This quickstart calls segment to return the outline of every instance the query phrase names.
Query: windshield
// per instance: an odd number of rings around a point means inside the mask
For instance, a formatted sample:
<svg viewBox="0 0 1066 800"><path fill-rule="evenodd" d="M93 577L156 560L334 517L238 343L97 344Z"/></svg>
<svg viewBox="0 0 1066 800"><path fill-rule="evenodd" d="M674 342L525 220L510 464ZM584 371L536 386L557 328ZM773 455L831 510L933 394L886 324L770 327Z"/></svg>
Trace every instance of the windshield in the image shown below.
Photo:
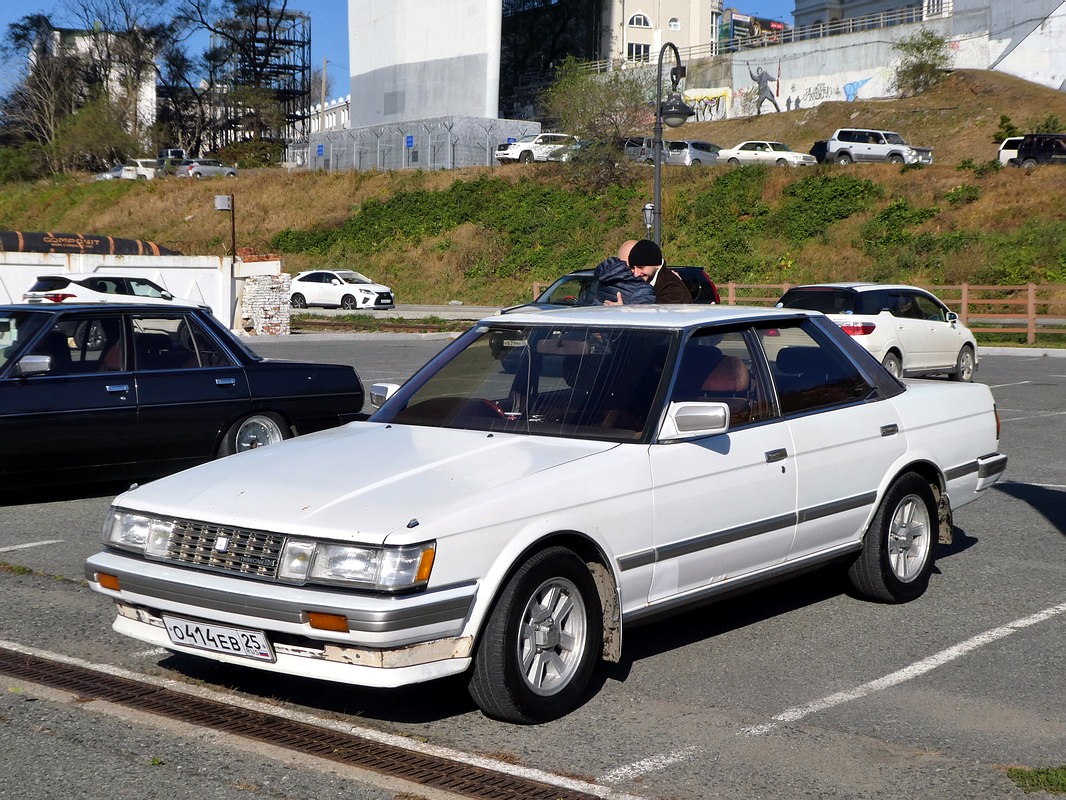
<svg viewBox="0 0 1066 800"><path fill-rule="evenodd" d="M520 434L630 441L641 439L648 424L659 419L653 410L674 332L597 327L542 325L516 328L481 327L457 343L455 352L410 381L372 417L372 421L422 426L507 432Z"/></svg>
<svg viewBox="0 0 1066 800"><path fill-rule="evenodd" d="M352 284L369 284L374 282L371 279L360 273L353 271L338 271L336 274L347 283Z"/></svg>
<svg viewBox="0 0 1066 800"><path fill-rule="evenodd" d="M892 144L897 144L902 145L906 144L905 140L900 134L896 133L885 133L885 138L887 143Z"/></svg>
<svg viewBox="0 0 1066 800"><path fill-rule="evenodd" d="M17 345L32 338L41 325L48 317L44 314L25 312L0 313L0 369L1 371L20 349Z"/></svg>

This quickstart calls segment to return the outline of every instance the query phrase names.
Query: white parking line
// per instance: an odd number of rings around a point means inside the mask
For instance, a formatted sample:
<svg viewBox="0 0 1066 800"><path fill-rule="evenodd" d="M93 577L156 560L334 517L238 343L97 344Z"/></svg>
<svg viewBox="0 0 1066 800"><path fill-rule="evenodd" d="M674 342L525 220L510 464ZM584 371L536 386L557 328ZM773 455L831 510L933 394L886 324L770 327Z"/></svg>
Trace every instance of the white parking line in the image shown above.
<svg viewBox="0 0 1066 800"><path fill-rule="evenodd" d="M778 724L798 721L809 715L858 699L922 675L985 645L1062 613L1066 612L1066 602L980 634L876 680L850 690L833 694L810 703L788 709L772 718L772 722L746 728L742 732L750 736L760 735L776 728Z"/></svg>
<svg viewBox="0 0 1066 800"><path fill-rule="evenodd" d="M1025 385L1033 383L1033 381L1028 380L1022 381L1011 383L995 385L991 385L987 388L992 389L1002 388L1012 386Z"/></svg>
<svg viewBox="0 0 1066 800"><path fill-rule="evenodd" d="M43 546L60 543L61 543L65 540L43 540L41 541L27 543L0 548L0 553L3 553Z"/></svg>
<svg viewBox="0 0 1066 800"><path fill-rule="evenodd" d="M701 748L692 746L672 753L655 756L614 769L600 777L600 781L607 783L613 783L629 779L633 779L647 773L663 769L673 764L684 760L700 752Z"/></svg>

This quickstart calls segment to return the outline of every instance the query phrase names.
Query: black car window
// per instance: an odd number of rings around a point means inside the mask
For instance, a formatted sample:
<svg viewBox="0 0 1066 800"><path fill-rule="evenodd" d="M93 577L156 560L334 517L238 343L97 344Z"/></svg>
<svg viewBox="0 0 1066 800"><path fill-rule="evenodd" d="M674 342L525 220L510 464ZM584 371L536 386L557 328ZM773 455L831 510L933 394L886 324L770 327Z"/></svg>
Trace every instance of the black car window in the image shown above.
<svg viewBox="0 0 1066 800"><path fill-rule="evenodd" d="M918 318L930 321L946 322L946 310L939 304L931 298L925 295L915 293L914 300Z"/></svg>
<svg viewBox="0 0 1066 800"><path fill-rule="evenodd" d="M852 362L842 351L812 320L807 319L774 326L767 324L759 328L760 337L771 371L781 410L786 416L822 410L863 400L875 390Z"/></svg>
<svg viewBox="0 0 1066 800"><path fill-rule="evenodd" d="M161 314L157 315L135 315L132 319L136 370L149 370L197 369L207 367L233 366L232 359L204 329L194 317L177 314Z"/></svg>
<svg viewBox="0 0 1066 800"><path fill-rule="evenodd" d="M827 314L842 314L855 312L855 301L856 293L850 290L831 287L800 287L786 291L777 305L787 308L797 308L817 311Z"/></svg>
<svg viewBox="0 0 1066 800"><path fill-rule="evenodd" d="M90 315L83 314L61 316L46 334L34 346L29 355L50 356L52 365L49 374L55 375L121 371L125 369L125 349L120 316L114 315Z"/></svg>
<svg viewBox="0 0 1066 800"><path fill-rule="evenodd" d="M890 307L890 303L888 293L883 290L875 290L862 292L855 294L855 300L854 313L865 315L878 315L882 310Z"/></svg>
<svg viewBox="0 0 1066 800"><path fill-rule="evenodd" d="M35 314L19 311L0 313L0 371L12 359L16 357L23 343L29 341L47 318L44 314Z"/></svg>
<svg viewBox="0 0 1066 800"><path fill-rule="evenodd" d="M44 292L60 290L67 287L71 282L68 278L57 276L41 276L28 291L34 292Z"/></svg>
<svg viewBox="0 0 1066 800"><path fill-rule="evenodd" d="M769 417L766 403L767 393L754 366L748 343L741 331L723 333L712 331L701 331L691 337L685 345L680 362L671 397L673 402L694 401L711 401L726 403L730 409L730 428L737 428Z"/></svg>

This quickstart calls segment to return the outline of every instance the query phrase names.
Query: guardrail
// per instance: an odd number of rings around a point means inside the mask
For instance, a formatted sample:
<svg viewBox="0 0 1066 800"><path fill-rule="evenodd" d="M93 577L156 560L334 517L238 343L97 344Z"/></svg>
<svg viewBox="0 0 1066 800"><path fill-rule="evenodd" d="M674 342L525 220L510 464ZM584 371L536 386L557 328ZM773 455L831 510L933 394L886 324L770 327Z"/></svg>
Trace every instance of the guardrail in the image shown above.
<svg viewBox="0 0 1066 800"><path fill-rule="evenodd" d="M1027 344L1035 344L1037 334L1066 334L1066 284L980 285L965 283L956 285L919 286L938 297L947 305L958 313L961 321L976 333L1025 333ZM773 305L794 283L754 284L730 282L717 285L723 304L736 305ZM550 284L537 282L533 286L534 299Z"/></svg>

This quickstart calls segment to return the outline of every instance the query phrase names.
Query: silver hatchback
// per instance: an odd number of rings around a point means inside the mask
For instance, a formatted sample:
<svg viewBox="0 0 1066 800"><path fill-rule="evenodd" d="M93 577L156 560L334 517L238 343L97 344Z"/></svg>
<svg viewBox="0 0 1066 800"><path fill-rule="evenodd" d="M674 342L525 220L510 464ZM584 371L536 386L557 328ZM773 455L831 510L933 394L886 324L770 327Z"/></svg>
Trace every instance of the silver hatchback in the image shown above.
<svg viewBox="0 0 1066 800"><path fill-rule="evenodd" d="M199 179L218 176L229 177L237 177L237 171L234 167L223 165L220 161L215 159L196 158L182 160L175 165L175 176L180 177L191 177Z"/></svg>

